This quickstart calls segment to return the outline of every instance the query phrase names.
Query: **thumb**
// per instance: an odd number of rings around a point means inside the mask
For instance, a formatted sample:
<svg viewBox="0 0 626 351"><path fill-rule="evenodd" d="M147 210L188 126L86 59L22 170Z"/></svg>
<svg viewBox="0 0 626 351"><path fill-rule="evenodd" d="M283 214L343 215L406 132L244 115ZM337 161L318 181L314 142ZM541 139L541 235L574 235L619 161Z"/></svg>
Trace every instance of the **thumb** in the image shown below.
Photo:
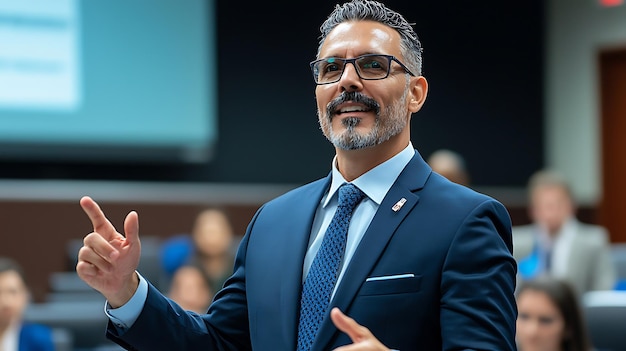
<svg viewBox="0 0 626 351"><path fill-rule="evenodd" d="M347 334L354 343L361 341L370 334L369 330L356 322L353 318L349 317L342 312L339 308L335 307L331 311L330 315L333 322L338 329L343 332Z"/></svg>
<svg viewBox="0 0 626 351"><path fill-rule="evenodd" d="M126 217L124 223L124 230L127 243L132 244L139 242L139 224L138 215L136 211L131 211Z"/></svg>

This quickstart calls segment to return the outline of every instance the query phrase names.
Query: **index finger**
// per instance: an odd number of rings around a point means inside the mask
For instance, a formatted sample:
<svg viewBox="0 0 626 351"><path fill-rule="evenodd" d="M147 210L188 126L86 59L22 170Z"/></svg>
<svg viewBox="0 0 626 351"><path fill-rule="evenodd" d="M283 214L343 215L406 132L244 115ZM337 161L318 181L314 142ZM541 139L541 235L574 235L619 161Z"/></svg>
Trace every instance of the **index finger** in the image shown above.
<svg viewBox="0 0 626 351"><path fill-rule="evenodd" d="M80 204L84 211L87 215L92 223L95 232L99 233L101 235L107 240L112 240L117 233L116 229L106 217L101 209L97 203L92 199L88 196L85 196L80 199Z"/></svg>

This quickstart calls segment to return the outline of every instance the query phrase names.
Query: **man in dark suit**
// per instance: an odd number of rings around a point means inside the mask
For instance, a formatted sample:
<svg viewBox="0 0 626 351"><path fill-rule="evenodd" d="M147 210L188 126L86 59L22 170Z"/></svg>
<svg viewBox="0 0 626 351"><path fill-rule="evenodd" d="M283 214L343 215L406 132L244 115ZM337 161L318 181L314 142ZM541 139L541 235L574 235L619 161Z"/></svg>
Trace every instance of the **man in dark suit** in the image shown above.
<svg viewBox="0 0 626 351"><path fill-rule="evenodd" d="M4 257L0 257L0 350L5 351L53 351L55 348L51 328L44 325L32 323L24 323L23 318L24 312L30 300L30 296L23 271L20 265L12 259Z"/></svg>
<svg viewBox="0 0 626 351"><path fill-rule="evenodd" d="M316 89L319 121L322 131L337 150L329 176L296 189L261 206L251 221L236 256L234 272L204 315L189 314L161 294L135 271L140 255L137 212L130 212L124 223L125 236L117 232L91 197L81 198L81 205L93 223L94 231L86 236L77 267L78 275L107 298L110 321L107 336L131 350L329 350L351 344L349 350L514 350L516 309L514 297L516 265L512 255L510 219L503 205L491 198L451 182L433 172L410 142L410 118L423 106L429 86L421 73L421 45L409 23L399 14L374 1L355 0L337 7L321 27L322 35L317 60L311 63ZM332 264L321 259L328 248L325 238L333 236L345 222L332 219L335 212L344 214L343 187L347 183L362 198L352 213L346 239L335 252L341 259L329 291L310 289L310 283ZM309 312L320 306L322 296L330 300L317 320L311 322ZM329 280L317 279L321 286Z"/></svg>

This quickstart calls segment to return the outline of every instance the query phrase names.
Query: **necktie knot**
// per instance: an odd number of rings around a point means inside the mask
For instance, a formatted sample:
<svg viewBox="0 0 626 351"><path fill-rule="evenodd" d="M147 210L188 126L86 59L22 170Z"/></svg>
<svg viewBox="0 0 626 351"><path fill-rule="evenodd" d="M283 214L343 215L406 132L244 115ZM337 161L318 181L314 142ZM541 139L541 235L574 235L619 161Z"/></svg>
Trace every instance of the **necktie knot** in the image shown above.
<svg viewBox="0 0 626 351"><path fill-rule="evenodd" d="M338 206L347 208L350 211L352 211L360 201L364 198L365 194L357 187L351 183L345 183L338 189L339 195L339 204Z"/></svg>

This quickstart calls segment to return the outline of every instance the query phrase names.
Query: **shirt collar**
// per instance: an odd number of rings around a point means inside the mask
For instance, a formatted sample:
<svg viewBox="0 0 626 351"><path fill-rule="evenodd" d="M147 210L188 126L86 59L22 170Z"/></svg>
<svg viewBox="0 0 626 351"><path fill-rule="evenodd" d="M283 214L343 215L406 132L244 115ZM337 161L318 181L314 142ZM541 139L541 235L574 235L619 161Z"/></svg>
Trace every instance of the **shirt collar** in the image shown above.
<svg viewBox="0 0 626 351"><path fill-rule="evenodd" d="M365 193L367 197L379 205L399 175L415 154L415 149L410 141L406 148L391 158L360 176L351 182ZM336 167L336 155L332 163L332 182L325 200L323 201L322 206L326 207L340 186L347 182Z"/></svg>
<svg viewBox="0 0 626 351"><path fill-rule="evenodd" d="M554 236L550 236L546 231L540 229L540 240L542 244L545 248L552 248L557 241L565 240L569 240L574 234L576 230L577 223L574 217L570 217L566 219L560 228Z"/></svg>
<svg viewBox="0 0 626 351"><path fill-rule="evenodd" d="M0 349L7 350L18 350L19 335L21 328L21 323L16 322L12 322L4 333L4 337L0 336Z"/></svg>

